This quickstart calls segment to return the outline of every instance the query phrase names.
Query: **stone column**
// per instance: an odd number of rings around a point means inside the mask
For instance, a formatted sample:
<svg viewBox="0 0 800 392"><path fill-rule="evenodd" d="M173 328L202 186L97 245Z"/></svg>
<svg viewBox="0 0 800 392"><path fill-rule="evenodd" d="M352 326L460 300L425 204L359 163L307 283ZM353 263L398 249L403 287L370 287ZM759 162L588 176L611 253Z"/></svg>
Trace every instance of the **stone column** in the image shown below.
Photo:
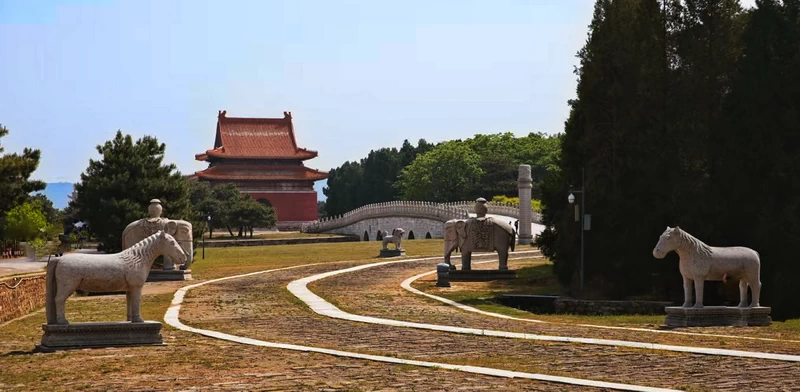
<svg viewBox="0 0 800 392"><path fill-rule="evenodd" d="M518 232L519 238L518 244L523 245L531 244L532 242L531 224L532 218L531 195L532 183L531 170L531 166L523 164L519 166L518 188L519 192L519 234Z"/></svg>

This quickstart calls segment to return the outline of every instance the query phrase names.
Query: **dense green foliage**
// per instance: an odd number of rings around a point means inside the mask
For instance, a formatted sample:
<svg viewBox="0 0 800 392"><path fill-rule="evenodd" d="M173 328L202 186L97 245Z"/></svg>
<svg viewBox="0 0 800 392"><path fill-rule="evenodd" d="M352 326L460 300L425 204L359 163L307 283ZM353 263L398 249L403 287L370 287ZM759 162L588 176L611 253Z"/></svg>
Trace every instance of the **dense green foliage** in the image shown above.
<svg viewBox="0 0 800 392"><path fill-rule="evenodd" d="M267 228L275 226L277 219L274 209L254 200L247 194L241 194L237 188L231 184L220 185L212 188L205 182L192 181L190 185L191 201L193 208L194 218L199 224L194 227L195 231L199 228L200 232L195 234L194 238L199 238L205 228L213 238L213 228L226 228L233 237L233 228L238 228L238 236L241 237L249 231L252 238L254 228Z"/></svg>
<svg viewBox="0 0 800 392"><path fill-rule="evenodd" d="M98 146L97 150L101 156L100 160L90 160L89 166L85 172L81 174L81 181L76 185L77 199L71 200L70 205L76 212L77 217L88 224L90 233L101 243L100 248L110 252L119 252L122 246L121 233L129 223L147 216L149 201L154 198L160 199L163 206L163 216L172 219L184 219L192 221L196 218L191 208L188 183L176 169L175 164L163 164L164 154L166 146L150 136L145 136L134 143L130 135L124 135L118 131L114 139Z"/></svg>
<svg viewBox="0 0 800 392"><path fill-rule="evenodd" d="M48 229L48 222L41 201L37 200L38 201L26 202L15 207L6 214L4 225L5 225L5 234L8 239L20 241L29 241L39 237L43 237L43 233Z"/></svg>
<svg viewBox="0 0 800 392"><path fill-rule="evenodd" d="M546 176L543 192L545 231L538 241L563 283L575 288L581 227L574 221L572 208L566 201L569 185L580 186L582 166L586 173L586 212L592 214L592 230L586 233L586 295L617 297L644 295L682 299L682 287L674 253L665 260L654 260L651 251L665 227L677 225L713 246L747 245L762 254L763 303L775 306L773 316L800 315L800 309L789 301L800 296L800 286L791 282L800 270L792 251L800 241L800 200L791 196L800 191L800 53L800 1L763 0L751 11L743 11L737 0L598 0L586 45L579 53L577 98L570 102L571 112L565 126L559 169ZM707 284L707 297L729 293L736 297L736 282Z"/></svg>
<svg viewBox="0 0 800 392"><path fill-rule="evenodd" d="M330 172L327 186L323 190L327 198L325 209L328 215L338 215L370 203L401 200L437 201L441 202L471 200L480 197L491 198L495 196L517 197L518 166L523 163L531 164L534 181L534 198L539 198L541 181L549 171L555 170L560 144L560 136L547 136L537 133L532 133L524 137L516 137L511 133L487 135L477 135L470 139L445 142L434 146L422 139L415 148L406 140L400 150L386 148L374 151L359 162L348 162Z"/></svg>
<svg viewBox="0 0 800 392"><path fill-rule="evenodd" d="M37 168L39 164L41 154L39 150L34 150L26 147L21 155L16 153L10 154L0 155L0 217L4 216L10 210L28 200L32 192L44 190L46 184L41 181L30 180L30 177ZM0 125L0 139L9 133L8 129ZM0 154L4 153L4 149L0 143Z"/></svg>

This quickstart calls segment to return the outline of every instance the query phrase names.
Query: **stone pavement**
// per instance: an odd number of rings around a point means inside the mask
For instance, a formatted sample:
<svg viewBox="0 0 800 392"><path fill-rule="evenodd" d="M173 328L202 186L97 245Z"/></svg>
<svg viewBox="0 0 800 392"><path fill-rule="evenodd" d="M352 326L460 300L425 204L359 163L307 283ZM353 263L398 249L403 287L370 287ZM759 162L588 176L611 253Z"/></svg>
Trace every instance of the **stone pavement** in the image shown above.
<svg viewBox="0 0 800 392"><path fill-rule="evenodd" d="M568 376L578 378L669 388L721 388L750 389L789 390L800 377L800 367L790 363L740 358L731 358L563 343L536 342L481 336L464 336L450 333L366 324L328 318L315 314L295 299L284 287L295 278L346 267L341 264L309 267L288 271L282 271L216 283L194 289L181 314L182 320L190 326L268 341L312 346L347 351L427 361L481 366L526 372ZM452 308L429 300L425 306L407 305L398 282L408 275L404 272L395 276L395 285L401 293L367 290L363 294L371 301L377 301L407 315L426 318L437 313L438 308ZM335 300L340 306L343 299L362 296L362 286L372 287L370 282L361 275L337 288L353 295ZM453 325L465 324L454 319Z"/></svg>
<svg viewBox="0 0 800 392"><path fill-rule="evenodd" d="M388 318L412 322L447 325L456 325L462 327L570 337L611 339L676 345L745 350L772 353L800 355L800 342L766 341L738 339L699 334L690 336L639 331L601 329L581 326L522 322L515 320L501 319L463 311L451 306L444 306L427 298L406 291L399 286L405 278L431 270L433 266L420 263L410 264L402 263L376 267L334 276L312 283L311 291L353 313L366 316ZM703 331L711 334L730 335L734 333L730 328L708 328ZM735 333L744 335L762 333L756 328L737 328ZM509 263L515 269L520 263L512 259ZM357 295L347 288L355 286L359 287ZM478 264L476 268L489 268L492 264ZM435 280L435 275L424 278L430 283ZM469 285L460 281L458 285ZM436 290L445 291L458 288Z"/></svg>

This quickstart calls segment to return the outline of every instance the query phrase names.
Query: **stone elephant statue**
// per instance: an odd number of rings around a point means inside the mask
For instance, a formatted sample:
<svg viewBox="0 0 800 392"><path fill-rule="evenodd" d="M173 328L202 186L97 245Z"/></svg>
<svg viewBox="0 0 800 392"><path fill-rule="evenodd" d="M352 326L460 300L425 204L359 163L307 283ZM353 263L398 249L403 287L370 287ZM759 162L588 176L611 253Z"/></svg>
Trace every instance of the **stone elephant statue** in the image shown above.
<svg viewBox="0 0 800 392"><path fill-rule="evenodd" d="M160 230L162 230L173 237L180 245L186 254L186 261L181 268L188 269L193 259L193 249L192 226L190 222L182 220L171 220L163 218L151 219L145 218L131 223L125 229L122 236L123 250L129 248L143 239ZM164 270L174 270L175 268L171 258L164 256Z"/></svg>
<svg viewBox="0 0 800 392"><path fill-rule="evenodd" d="M450 260L451 253L456 250L461 250L462 270L471 270L471 256L473 251L486 252L497 252L499 257L499 270L508 270L507 266L509 250L514 251L516 235L515 228L505 222L488 217L482 217L463 220L450 220L445 222L444 233L444 259L451 269L455 269Z"/></svg>

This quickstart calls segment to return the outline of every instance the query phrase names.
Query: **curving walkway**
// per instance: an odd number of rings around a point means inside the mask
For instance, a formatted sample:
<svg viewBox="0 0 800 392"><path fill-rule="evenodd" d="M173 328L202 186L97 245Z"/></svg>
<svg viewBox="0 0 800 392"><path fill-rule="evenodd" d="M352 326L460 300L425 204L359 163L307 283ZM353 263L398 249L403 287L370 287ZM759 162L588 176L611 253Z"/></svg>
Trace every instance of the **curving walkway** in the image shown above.
<svg viewBox="0 0 800 392"><path fill-rule="evenodd" d="M555 336L461 327L412 322L390 319L357 315L345 312L329 302L310 291L307 287L309 283L333 276L385 265L410 262L419 260L395 260L368 264L320 274L293 281L287 286L288 290L311 308L314 312L328 317L366 323L465 334L531 340L570 343L577 343L621 347L721 356L761 359L794 362L800 362L800 355L795 355L697 347L660 344L618 340Z"/></svg>
<svg viewBox="0 0 800 392"><path fill-rule="evenodd" d="M800 341L793 340L757 337L715 334L688 332L629 327L614 326L587 324L574 324L551 322L535 319L515 317L481 310L446 298L423 292L410 286L413 282L423 277L434 274L438 271L434 270L413 276L405 280L401 284L402 288L412 293L430 298L458 308L465 311L476 313L492 317L534 323L544 323L603 329L624 330L644 332L693 336L712 337L779 342L800 343ZM482 261L473 264L482 264L492 262L490 261Z"/></svg>
<svg viewBox="0 0 800 392"><path fill-rule="evenodd" d="M674 391L668 389L583 379L513 371L484 367L448 364L444 363L412 360L399 358L337 350L308 346L271 342L186 326L180 320L180 312L183 301L189 290L208 284L273 272L325 264L325 262L267 270L211 280L181 288L175 293L173 300L164 317L166 323L180 330L199 334L205 336L249 345L325 354L343 357L388 363L410 365L432 368L439 368L483 375L513 378L520 378L580 386L615 389L619 390L651 392L666 391ZM435 258L401 260L377 263L381 265L392 263L439 260Z"/></svg>

